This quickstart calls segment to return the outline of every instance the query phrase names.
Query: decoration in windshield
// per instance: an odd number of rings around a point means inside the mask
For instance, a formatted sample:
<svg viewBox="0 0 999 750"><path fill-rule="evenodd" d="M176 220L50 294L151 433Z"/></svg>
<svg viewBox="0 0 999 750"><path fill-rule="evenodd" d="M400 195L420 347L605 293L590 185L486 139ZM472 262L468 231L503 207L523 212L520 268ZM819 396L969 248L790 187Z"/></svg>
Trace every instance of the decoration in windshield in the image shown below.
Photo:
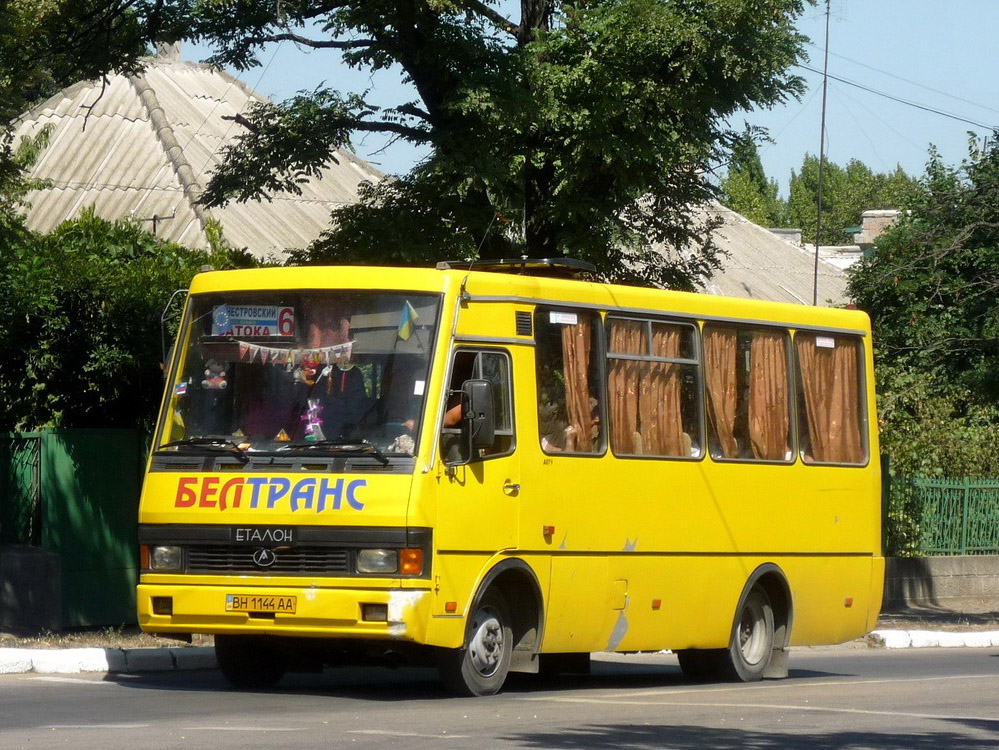
<svg viewBox="0 0 999 750"><path fill-rule="evenodd" d="M354 454L387 464L386 454L414 455L425 402L425 393L438 314L439 297L423 294L404 295L375 292L281 292L261 291L200 295L191 299L185 323L186 334L172 384L158 449L187 454L226 453L245 457L256 453L305 456Z"/></svg>

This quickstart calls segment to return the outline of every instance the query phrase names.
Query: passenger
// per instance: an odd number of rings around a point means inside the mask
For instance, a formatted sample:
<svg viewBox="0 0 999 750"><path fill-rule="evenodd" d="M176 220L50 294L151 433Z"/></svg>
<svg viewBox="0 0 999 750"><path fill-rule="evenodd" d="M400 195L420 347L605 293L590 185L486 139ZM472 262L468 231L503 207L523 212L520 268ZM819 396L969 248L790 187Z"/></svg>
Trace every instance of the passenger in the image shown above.
<svg viewBox="0 0 999 750"><path fill-rule="evenodd" d="M370 407L370 400L367 395L364 376L360 369L351 362L345 359L332 366L326 367L317 380L313 392L322 407L322 427L326 438L357 437L353 434L362 422Z"/></svg>

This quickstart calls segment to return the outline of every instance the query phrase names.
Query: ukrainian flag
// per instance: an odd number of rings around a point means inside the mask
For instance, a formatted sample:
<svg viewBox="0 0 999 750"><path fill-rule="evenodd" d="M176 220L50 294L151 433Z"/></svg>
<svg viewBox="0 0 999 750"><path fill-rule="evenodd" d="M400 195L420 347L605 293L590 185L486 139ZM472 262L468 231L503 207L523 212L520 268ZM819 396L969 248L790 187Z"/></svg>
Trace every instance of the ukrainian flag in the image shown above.
<svg viewBox="0 0 999 750"><path fill-rule="evenodd" d="M415 329L415 324L419 317L412 305L407 300L401 314L401 318L397 332L399 338L403 340L408 340L412 335Z"/></svg>

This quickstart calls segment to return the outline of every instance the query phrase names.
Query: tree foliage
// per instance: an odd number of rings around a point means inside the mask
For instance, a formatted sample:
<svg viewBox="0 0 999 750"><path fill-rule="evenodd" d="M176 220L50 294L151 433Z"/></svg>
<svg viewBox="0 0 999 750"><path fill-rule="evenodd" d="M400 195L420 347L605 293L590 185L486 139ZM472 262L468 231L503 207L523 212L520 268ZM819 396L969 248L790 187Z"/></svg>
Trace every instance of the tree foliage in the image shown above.
<svg viewBox="0 0 999 750"><path fill-rule="evenodd" d="M873 256L857 264L851 272L849 291L859 306L871 314L879 375L880 409L885 443L897 469L932 475L999 475L999 304L999 146L994 139L984 151L973 146L968 158L957 167L946 166L935 151L908 212L878 239Z"/></svg>
<svg viewBox="0 0 999 750"><path fill-rule="evenodd" d="M806 154L799 170L793 170L790 176L788 199L779 198L777 181L766 178L755 142L756 134L747 132L740 139L725 177L720 181L721 202L761 226L801 229L803 242L814 243L817 227L819 158ZM821 244L839 245L852 241L845 229L860 225L865 210L905 208L918 193L918 182L900 167L888 173L875 172L858 160L852 159L844 168L827 160L823 170L822 204L823 208Z"/></svg>
<svg viewBox="0 0 999 750"><path fill-rule="evenodd" d="M162 242L132 221L109 222L96 217L90 208L77 219L65 222L49 235L35 235L25 230L18 243L0 245L0 286L6 295L0 314L0 390L4 395L4 408L0 410L0 431L46 427L117 427L151 425L162 394L160 312L175 289L185 287L204 263L220 268L252 263L243 253L222 249L208 253Z"/></svg>
<svg viewBox="0 0 999 750"><path fill-rule="evenodd" d="M786 203L779 198L777 181L766 176L755 140L758 134L748 131L737 139L732 149L732 156L725 176L720 182L720 202L758 225L769 228L787 226Z"/></svg>
<svg viewBox="0 0 999 750"><path fill-rule="evenodd" d="M140 16L136 0L0 0L0 170L11 155L11 149L2 145L9 124L27 109L63 87L84 79L100 79L114 71L138 70L140 58L147 53L147 42L157 34L159 15L155 10L162 2L150 5Z"/></svg>
<svg viewBox="0 0 999 750"><path fill-rule="evenodd" d="M881 173L875 172L858 160L852 159L843 167L827 161L823 168L822 203L822 235L819 239L819 244L838 245L853 241L845 232L847 227L859 226L864 210L904 208L917 192L917 181L898 166L893 172ZM819 157L806 154L800 170L792 171L785 217L786 225L801 228L804 242L814 243L817 224Z"/></svg>
<svg viewBox="0 0 999 750"><path fill-rule="evenodd" d="M712 190L699 173L710 161L721 158L731 139L724 120L740 109L772 106L801 91L801 80L788 71L802 55L802 38L792 28L804 0L522 0L519 17L506 17L510 4L483 0L349 0L333 3L317 0L286 4L255 0L231 3L185 0L173 4L164 25L173 36L207 42L214 50L212 61L244 70L256 66L270 45L289 40L363 70L397 69L414 90L414 99L380 109L363 97L325 88L303 93L280 105L262 105L240 120L247 130L226 155L204 198L210 206L295 189L357 132L380 132L431 146L431 155L407 175L365 191L360 204L335 211L331 228L306 257L314 260L408 262L441 257L443 251L462 256L547 255L564 254L595 261L605 278L690 286L717 264L716 253L690 207L711 197ZM659 242L681 250L666 269L653 246Z"/></svg>

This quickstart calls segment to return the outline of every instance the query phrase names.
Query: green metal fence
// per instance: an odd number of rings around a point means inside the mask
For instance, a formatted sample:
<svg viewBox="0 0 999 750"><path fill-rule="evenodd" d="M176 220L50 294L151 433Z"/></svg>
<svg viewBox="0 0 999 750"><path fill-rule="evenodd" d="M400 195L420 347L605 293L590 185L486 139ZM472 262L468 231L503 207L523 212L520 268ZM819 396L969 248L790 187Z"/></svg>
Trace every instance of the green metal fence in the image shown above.
<svg viewBox="0 0 999 750"><path fill-rule="evenodd" d="M888 489L887 554L908 556L928 555L999 554L999 479L935 479L915 477L893 477Z"/></svg>
<svg viewBox="0 0 999 750"><path fill-rule="evenodd" d="M41 453L41 433L22 433L10 435L0 435L0 544L17 544L40 546L42 530Z"/></svg>
<svg viewBox="0 0 999 750"><path fill-rule="evenodd" d="M0 436L0 545L24 545L40 548L58 556L61 573L62 625L68 627L123 624L135 621L135 589L138 571L136 531L137 509L146 448L144 436L138 430L116 429L60 429Z"/></svg>

